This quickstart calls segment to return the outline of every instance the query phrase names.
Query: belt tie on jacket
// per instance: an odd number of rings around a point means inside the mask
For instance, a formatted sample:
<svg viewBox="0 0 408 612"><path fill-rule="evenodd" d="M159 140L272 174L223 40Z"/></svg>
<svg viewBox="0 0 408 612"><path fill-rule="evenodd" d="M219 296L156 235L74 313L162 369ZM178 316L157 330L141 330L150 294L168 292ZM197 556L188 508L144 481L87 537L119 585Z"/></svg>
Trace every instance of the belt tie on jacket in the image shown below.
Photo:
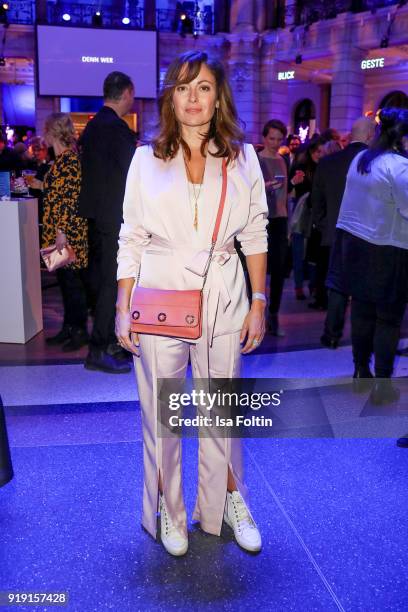
<svg viewBox="0 0 408 612"><path fill-rule="evenodd" d="M207 295L206 322L205 326L203 320L203 333L205 327L208 335L208 339L211 345L213 337L216 315L218 308L221 307L225 313L231 301L231 299L222 269L226 262L230 260L231 255L237 255L233 241L223 245L217 245L214 250L210 264L207 279L204 290L204 296ZM204 280L205 265L208 260L209 250L204 250L198 251L190 244L186 245L182 244L175 244L161 237L152 236L149 246L159 249L157 253L165 251L170 255L177 251L183 252L187 255L185 267L190 271L200 277Z"/></svg>

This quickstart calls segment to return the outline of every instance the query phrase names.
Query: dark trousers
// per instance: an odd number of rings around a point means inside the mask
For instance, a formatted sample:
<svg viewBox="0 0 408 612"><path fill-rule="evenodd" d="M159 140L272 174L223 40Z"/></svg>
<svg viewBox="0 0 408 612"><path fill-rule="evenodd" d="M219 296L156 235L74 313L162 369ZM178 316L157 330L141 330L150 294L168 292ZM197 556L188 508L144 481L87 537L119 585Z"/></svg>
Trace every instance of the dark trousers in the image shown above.
<svg viewBox="0 0 408 612"><path fill-rule="evenodd" d="M328 304L326 317L324 327L324 333L331 339L339 340L342 336L345 322L345 316L348 303L348 296L332 289L328 289Z"/></svg>
<svg viewBox="0 0 408 612"><path fill-rule="evenodd" d="M352 340L353 354L354 361L356 366L367 366L373 351L375 356L375 377L387 378L392 375L395 355L400 335L400 329L405 310L406 304L402 303L379 304L368 302L363 302L353 299L351 309Z"/></svg>
<svg viewBox="0 0 408 612"><path fill-rule="evenodd" d="M83 280L84 271L70 268L61 268L56 271L57 279L61 290L64 310L64 326L72 326L86 330L87 320L87 308L85 288Z"/></svg>
<svg viewBox="0 0 408 612"><path fill-rule="evenodd" d="M115 307L117 295L117 259L119 226L111 231L102 231L94 224L90 256L92 267L88 277L88 283L96 292L96 300L94 320L90 343L91 348L99 348L105 350L109 344L117 343L114 330L115 324Z"/></svg>
<svg viewBox="0 0 408 612"><path fill-rule="evenodd" d="M296 232L292 234L292 250L293 258L292 256L294 276L295 289L303 289L304 273L304 269L305 263L304 259L305 253L305 237L301 234Z"/></svg>
<svg viewBox="0 0 408 612"><path fill-rule="evenodd" d="M268 235L268 270L270 274L270 291L269 310L270 314L274 315L278 313L280 307L285 277L285 267L288 247L287 226L287 218L278 217L280 218L269 219L269 223L267 227Z"/></svg>
<svg viewBox="0 0 408 612"><path fill-rule="evenodd" d="M99 274L101 252L100 245L100 236L94 219L88 219L88 267L85 276L85 286L87 298L87 304L93 316L95 311L100 281Z"/></svg>
<svg viewBox="0 0 408 612"><path fill-rule="evenodd" d="M327 306L328 299L326 285L326 280L328 272L330 257L330 246L324 246L320 245L317 250L316 273L316 302L323 307Z"/></svg>

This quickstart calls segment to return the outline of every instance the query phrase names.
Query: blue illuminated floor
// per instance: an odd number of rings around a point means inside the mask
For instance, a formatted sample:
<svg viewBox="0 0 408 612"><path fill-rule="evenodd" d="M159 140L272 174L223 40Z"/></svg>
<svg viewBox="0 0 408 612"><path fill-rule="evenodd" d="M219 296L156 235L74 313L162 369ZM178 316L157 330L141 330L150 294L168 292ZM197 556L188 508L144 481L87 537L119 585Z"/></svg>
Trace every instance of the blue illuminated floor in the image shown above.
<svg viewBox="0 0 408 612"><path fill-rule="evenodd" d="M297 611L405 611L408 593L406 552L408 537L408 450L396 448L394 439L351 440L347 439L258 439L245 441L246 478L251 494L251 506L263 536L264 548L256 557L239 549L227 527L220 538L204 534L191 524L189 553L182 559L174 559L140 527L142 481L140 416L133 375L116 377L84 371L79 365L0 367L0 385L6 409L16 479L0 490L0 590L68 591L70 599L68 610L78 612L169 610L173 609ZM246 375L294 375L297 362L319 371L330 366L333 377L347 375L351 364L348 347L337 351L308 351L307 355L288 353L254 356L245 360ZM190 517L194 504L196 481L196 441L184 441L185 496ZM407 361L401 360L399 374L406 373ZM44 610L53 608L20 608L28 610Z"/></svg>
<svg viewBox="0 0 408 612"><path fill-rule="evenodd" d="M407 562L408 522L408 449L398 449L387 428L392 420L375 422L378 417L370 415L359 422L378 431L384 425L383 439L245 439L246 479L250 492L251 507L262 534L264 548L256 557L239 550L228 527L219 538L207 535L191 524L189 553L182 559L174 559L140 527L142 482L141 425L134 374L115 376L83 370L86 347L69 357L57 348L46 347L44 337L56 332L61 324L61 302L56 287L43 291L45 330L25 345L0 345L0 390L6 409L15 475L14 481L0 489L0 590L42 591L65 591L69 593L68 612L123 612L183 610L294 612L406 612L408 597ZM340 348L332 352L319 346L325 313L310 311L305 303L294 301L292 282L286 282L281 319L286 338L267 337L258 351L244 359L243 376L320 378L341 414L347 409L349 398L335 382L353 373L348 324ZM183 443L185 496L190 517L196 492L196 440ZM397 376L408 376L408 357L397 360ZM2 610L56 610L51 608L29 606ZM408 316L402 330L402 346L407 344Z"/></svg>

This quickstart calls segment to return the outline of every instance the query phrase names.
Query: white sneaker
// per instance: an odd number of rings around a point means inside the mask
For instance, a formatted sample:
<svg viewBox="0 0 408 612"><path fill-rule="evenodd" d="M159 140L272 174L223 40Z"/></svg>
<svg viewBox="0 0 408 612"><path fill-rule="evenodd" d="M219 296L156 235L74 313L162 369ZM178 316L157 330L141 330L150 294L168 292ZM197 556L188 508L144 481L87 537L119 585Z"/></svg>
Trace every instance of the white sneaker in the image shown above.
<svg viewBox="0 0 408 612"><path fill-rule="evenodd" d="M231 493L227 491L227 495L224 513L224 521L233 529L236 540L239 545L246 550L253 552L259 551L262 546L261 536L254 520L241 495L237 490Z"/></svg>
<svg viewBox="0 0 408 612"><path fill-rule="evenodd" d="M160 494L159 499L160 497L159 505L161 525L161 539L165 548L171 555L178 556L184 555L187 551L188 547L188 539L181 534L173 524L168 512L163 495Z"/></svg>

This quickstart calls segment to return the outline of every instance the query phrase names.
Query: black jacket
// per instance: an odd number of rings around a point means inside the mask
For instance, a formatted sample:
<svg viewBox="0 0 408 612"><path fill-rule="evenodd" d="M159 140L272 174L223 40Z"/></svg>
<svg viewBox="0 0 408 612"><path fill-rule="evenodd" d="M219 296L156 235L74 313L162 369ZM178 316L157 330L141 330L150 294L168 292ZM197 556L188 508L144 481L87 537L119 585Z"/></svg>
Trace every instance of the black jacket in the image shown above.
<svg viewBox="0 0 408 612"><path fill-rule="evenodd" d="M21 174L22 164L20 157L9 147L5 147L0 154L0 172L15 172L19 175Z"/></svg>
<svg viewBox="0 0 408 612"><path fill-rule="evenodd" d="M298 170L303 171L305 175L303 181L299 183L294 186L295 196L297 202L304 194L312 192L312 186L314 179L315 174L318 164L310 158L308 160L295 162L292 166L289 177L289 181L293 178ZM310 205L307 206L310 208Z"/></svg>
<svg viewBox="0 0 408 612"><path fill-rule="evenodd" d="M111 108L103 106L93 119L88 123L79 141L82 169L82 179L79 203L79 214L84 217L95 219L101 231L117 231L122 220L123 202L128 169L135 151L136 140L135 135L125 122Z"/></svg>
<svg viewBox="0 0 408 612"><path fill-rule="evenodd" d="M311 198L312 204L312 222L321 233L322 237L321 246L332 246L341 203L345 188L347 175L350 166L352 161L356 155L368 146L358 141L350 144L344 149L321 159L318 164L314 178Z"/></svg>

